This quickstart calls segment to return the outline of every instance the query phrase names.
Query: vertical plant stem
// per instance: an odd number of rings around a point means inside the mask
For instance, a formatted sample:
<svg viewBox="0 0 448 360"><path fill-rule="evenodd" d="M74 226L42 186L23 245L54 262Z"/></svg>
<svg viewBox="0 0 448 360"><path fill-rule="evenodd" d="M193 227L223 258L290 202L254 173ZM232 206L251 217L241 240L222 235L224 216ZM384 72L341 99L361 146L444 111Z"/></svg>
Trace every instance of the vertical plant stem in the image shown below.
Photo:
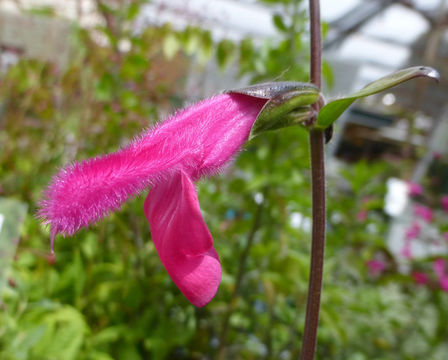
<svg viewBox="0 0 448 360"><path fill-rule="evenodd" d="M324 258L325 236L325 184L324 161L324 132L312 130L310 134L310 138L312 181L312 215L313 219L312 232L311 258L309 284L308 291L306 313L305 325L301 355L301 360L314 360L319 318L320 303L322 284Z"/></svg>
<svg viewBox="0 0 448 360"><path fill-rule="evenodd" d="M322 44L321 28L320 13L320 9L319 0L309 0L310 16L310 81L315 84L319 88L321 88L322 77L321 76L322 60L321 62Z"/></svg>
<svg viewBox="0 0 448 360"><path fill-rule="evenodd" d="M310 141L312 188L312 220L313 218L310 274L307 301L305 325L300 360L313 360L315 355L322 285L324 257L326 216L325 201L325 178L324 155L324 134L322 131L310 130ZM310 74L311 82L321 88L321 34L320 11L319 0L309 0L310 14L311 52L310 69ZM319 111L318 105L315 106L316 111Z"/></svg>
<svg viewBox="0 0 448 360"><path fill-rule="evenodd" d="M268 194L268 187L265 187L262 193L264 201L257 205L254 218L250 232L248 233L245 246L240 256L235 284L231 297L231 300L224 316L222 331L219 340L219 345L217 353L217 360L221 360L225 359L227 342L227 336L229 328L231 316L236 307L244 274L246 269L246 265L255 236L261 225L261 220L265 201Z"/></svg>

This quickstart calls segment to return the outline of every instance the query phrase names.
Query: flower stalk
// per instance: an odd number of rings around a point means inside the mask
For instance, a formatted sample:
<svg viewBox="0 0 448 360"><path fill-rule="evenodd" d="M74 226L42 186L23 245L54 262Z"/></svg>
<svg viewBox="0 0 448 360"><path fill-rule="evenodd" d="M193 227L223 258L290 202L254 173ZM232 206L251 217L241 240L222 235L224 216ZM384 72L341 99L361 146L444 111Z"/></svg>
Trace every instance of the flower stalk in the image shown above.
<svg viewBox="0 0 448 360"><path fill-rule="evenodd" d="M325 138L323 130L311 130L309 136L310 142L311 164L312 188L312 240L310 273L306 312L305 325L300 360L313 360L315 355L319 317L323 273L325 238L326 213L325 200L325 179L324 148ZM319 0L309 0L310 14L310 24L311 44L310 53L311 57L310 64L310 81L319 88L321 87L321 29ZM318 114L320 104L316 103L315 109Z"/></svg>

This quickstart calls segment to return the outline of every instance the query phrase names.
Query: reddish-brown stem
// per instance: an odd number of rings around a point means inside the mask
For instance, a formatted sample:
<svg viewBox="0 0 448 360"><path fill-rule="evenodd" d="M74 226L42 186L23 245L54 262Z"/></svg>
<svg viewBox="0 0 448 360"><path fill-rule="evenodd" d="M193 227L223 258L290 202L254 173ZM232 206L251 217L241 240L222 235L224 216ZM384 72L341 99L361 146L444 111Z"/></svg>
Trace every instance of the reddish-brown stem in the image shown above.
<svg viewBox="0 0 448 360"><path fill-rule="evenodd" d="M321 63L322 41L321 32L320 9L319 0L309 0L310 16L310 81L316 85L319 89L321 86Z"/></svg>
<svg viewBox="0 0 448 360"><path fill-rule="evenodd" d="M305 325L300 360L313 360L315 355L319 317L323 272L325 240L326 213L325 204L325 193L324 132L316 130L310 130L310 137L311 168L312 178L312 220L313 218L310 274L307 301ZM309 0L310 12L311 55L310 64L310 76L311 82L321 88L321 34L320 11L319 0ZM315 104L316 111L319 111L319 105Z"/></svg>
<svg viewBox="0 0 448 360"><path fill-rule="evenodd" d="M311 166L312 176L312 215L313 219L312 232L311 258L309 284L308 291L305 324L301 354L301 360L313 360L315 352L318 325L322 284L324 258L326 214L325 205L325 181L324 158L324 132L313 130L310 133Z"/></svg>

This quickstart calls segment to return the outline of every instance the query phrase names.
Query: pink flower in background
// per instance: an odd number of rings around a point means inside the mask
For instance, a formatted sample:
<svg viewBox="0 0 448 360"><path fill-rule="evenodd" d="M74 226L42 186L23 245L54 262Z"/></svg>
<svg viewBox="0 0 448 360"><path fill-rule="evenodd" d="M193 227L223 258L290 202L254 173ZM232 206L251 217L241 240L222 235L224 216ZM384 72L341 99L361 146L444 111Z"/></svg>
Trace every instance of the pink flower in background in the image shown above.
<svg viewBox="0 0 448 360"><path fill-rule="evenodd" d="M412 258L412 254L411 243L410 239L405 239L404 245L402 247L400 251L401 256L402 256L407 259L411 259Z"/></svg>
<svg viewBox="0 0 448 360"><path fill-rule="evenodd" d="M448 242L448 232L444 232L446 233L443 233L442 237L443 236L445 240L446 241Z"/></svg>
<svg viewBox="0 0 448 360"><path fill-rule="evenodd" d="M96 222L121 206L128 199L150 187L144 206L144 211L149 223L154 244L162 262L172 279L189 301L197 306L204 306L215 296L221 279L221 269L217 252L214 248L212 237L202 217L194 183L202 177L218 173L241 148L248 137L253 124L267 100L239 94L222 94L195 104L176 114L145 133L117 152L72 164L60 171L53 179L45 193L46 200L42 201L39 214L50 227L52 247L56 234L72 235L80 229Z"/></svg>
<svg viewBox="0 0 448 360"><path fill-rule="evenodd" d="M366 262L367 267L368 267L370 277L371 276L377 276L381 274L385 269L386 268L386 264L384 261L378 260L370 260Z"/></svg>
<svg viewBox="0 0 448 360"><path fill-rule="evenodd" d="M448 276L446 273L444 276L439 278L439 284L442 290L446 292L448 292Z"/></svg>
<svg viewBox="0 0 448 360"><path fill-rule="evenodd" d="M408 187L408 192L410 196L419 196L423 194L423 188L420 184L413 182L410 181L407 183Z"/></svg>
<svg viewBox="0 0 448 360"><path fill-rule="evenodd" d="M438 259L434 261L433 265L433 269L439 282L439 284L442 290L448 292L448 274L446 271L446 261L443 259Z"/></svg>
<svg viewBox="0 0 448 360"><path fill-rule="evenodd" d="M444 259L439 259L441 258L437 259L433 262L433 269L436 274L438 277L442 276L445 272L445 268L446 264Z"/></svg>
<svg viewBox="0 0 448 360"><path fill-rule="evenodd" d="M413 272L412 274L413 280L414 278L415 283L422 285L427 284L428 282L428 277L425 273L419 272Z"/></svg>
<svg viewBox="0 0 448 360"><path fill-rule="evenodd" d="M363 196L361 202L362 204L366 204L373 200L374 200L376 199L372 196Z"/></svg>
<svg viewBox="0 0 448 360"><path fill-rule="evenodd" d="M425 221L430 222L433 220L433 212L430 208L423 205L416 204L415 206L414 204L414 211L416 215L424 219Z"/></svg>
<svg viewBox="0 0 448 360"><path fill-rule="evenodd" d="M411 226L412 227L408 228L405 234L405 240L411 240L418 237L419 236L421 231L421 227L418 223L414 222Z"/></svg>
<svg viewBox="0 0 448 360"><path fill-rule="evenodd" d="M442 157L442 153L438 152L434 152L433 154L433 158L436 160L440 159Z"/></svg>
<svg viewBox="0 0 448 360"><path fill-rule="evenodd" d="M368 211L366 210L362 210L357 213L356 217L359 222L363 222L367 219L368 213Z"/></svg>
<svg viewBox="0 0 448 360"><path fill-rule="evenodd" d="M448 195L443 195L441 199L441 203L445 211L448 212Z"/></svg>
<svg viewBox="0 0 448 360"><path fill-rule="evenodd" d="M421 229L420 225L416 222L414 222L411 226L411 227L406 230L404 239L404 243L400 251L401 256L402 256L407 259L408 259L412 258L412 254L411 241L412 240L416 238L420 235Z"/></svg>

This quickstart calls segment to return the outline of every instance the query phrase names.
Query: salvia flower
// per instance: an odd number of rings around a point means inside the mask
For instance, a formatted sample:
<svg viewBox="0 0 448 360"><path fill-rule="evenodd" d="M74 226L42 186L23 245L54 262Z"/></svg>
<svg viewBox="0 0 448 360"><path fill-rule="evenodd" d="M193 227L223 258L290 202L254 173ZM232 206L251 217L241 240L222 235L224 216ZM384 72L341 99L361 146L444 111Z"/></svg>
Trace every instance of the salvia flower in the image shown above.
<svg viewBox="0 0 448 360"><path fill-rule="evenodd" d="M302 123L308 119L312 110L310 105L317 101L319 94L315 85L295 82L279 82L262 84L215 96L184 109L143 134L119 151L69 165L56 175L45 192L45 199L41 203L39 214L50 227L52 252L54 239L57 234L71 235L79 230L96 222L118 208L131 197L151 187L144 205L144 212L149 223L153 241L160 258L171 278L190 302L197 306L204 306L214 297L221 279L221 269L218 255L213 246L213 239L202 217L194 183L202 177L217 173L233 158L247 139L264 131ZM294 110L294 116L285 116Z"/></svg>
<svg viewBox="0 0 448 360"><path fill-rule="evenodd" d="M256 119L267 100L240 94L222 94L198 103L176 114L145 133L117 152L72 164L58 172L45 192L46 199L42 202L39 214L50 227L52 246L56 234L72 235L80 229L96 222L118 208L130 198L151 186L144 205L144 211L149 223L154 243L161 260L170 276L189 301L197 306L203 306L211 300L216 292L221 279L221 268L211 235L202 217L194 183L203 176L214 174L221 170L241 148L247 138Z"/></svg>

